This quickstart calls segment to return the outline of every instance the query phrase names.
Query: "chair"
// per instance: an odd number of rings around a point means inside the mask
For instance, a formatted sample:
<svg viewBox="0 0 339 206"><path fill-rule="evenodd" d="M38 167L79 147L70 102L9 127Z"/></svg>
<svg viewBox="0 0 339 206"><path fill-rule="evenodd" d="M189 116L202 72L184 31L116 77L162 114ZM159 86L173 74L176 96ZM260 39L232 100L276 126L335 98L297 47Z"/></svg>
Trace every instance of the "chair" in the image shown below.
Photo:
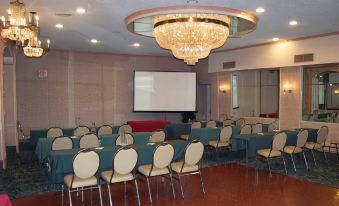
<svg viewBox="0 0 339 206"><path fill-rule="evenodd" d="M278 130L278 120L276 120L274 121L268 125L268 132L272 132L276 130Z"/></svg>
<svg viewBox="0 0 339 206"><path fill-rule="evenodd" d="M97 135L93 133L89 133L87 134L86 134L80 137L80 142L79 144L81 149L90 148L94 148L99 146L100 144L99 139Z"/></svg>
<svg viewBox="0 0 339 206"><path fill-rule="evenodd" d="M73 142L71 138L66 136L62 136L64 137L57 137L53 140L52 145L52 150L55 151L53 150L58 150L73 149Z"/></svg>
<svg viewBox="0 0 339 206"><path fill-rule="evenodd" d="M262 124L260 123L256 123L258 124L253 125L252 129L252 133L258 134L256 133L262 133Z"/></svg>
<svg viewBox="0 0 339 206"><path fill-rule="evenodd" d="M251 126L252 125L245 125L241 128L240 133L241 134L251 134L252 129Z"/></svg>
<svg viewBox="0 0 339 206"><path fill-rule="evenodd" d="M122 135L120 134L124 133L132 133L132 127L130 125L126 124L125 124L121 126L120 126L118 130L118 134Z"/></svg>
<svg viewBox="0 0 339 206"><path fill-rule="evenodd" d="M100 135L106 135L113 134L113 128L111 126L107 125L102 125L104 126L99 127L97 134Z"/></svg>
<svg viewBox="0 0 339 206"><path fill-rule="evenodd" d="M25 134L23 130L22 126L19 120L17 122L17 131L20 143L22 143L22 147L24 150L25 146L25 143L29 141L30 140L30 136L26 135Z"/></svg>
<svg viewBox="0 0 339 206"><path fill-rule="evenodd" d="M174 154L174 150L173 146L165 142L160 144L154 149L153 155L153 159L152 164L142 165L138 167L138 169L139 173L145 177L147 182L149 197L150 202L152 203L152 197L150 187L149 178L151 177L168 175L172 189L172 193L174 198L175 198L175 193L173 185L172 176L172 172L170 168L170 164L173 158Z"/></svg>
<svg viewBox="0 0 339 206"><path fill-rule="evenodd" d="M216 121L210 120L212 121L208 121L206 124L206 128L215 128L216 126Z"/></svg>
<svg viewBox="0 0 339 206"><path fill-rule="evenodd" d="M47 134L47 138L52 138L59 137L64 135L62 129L59 127L52 127L48 129Z"/></svg>
<svg viewBox="0 0 339 206"><path fill-rule="evenodd" d="M243 127L245 124L245 119L243 118L239 118L239 119L235 121L235 125L238 126Z"/></svg>
<svg viewBox="0 0 339 206"><path fill-rule="evenodd" d="M282 150L283 152L286 142L287 138L287 134L283 132L282 132L274 135L271 148L263 149L258 150L257 152L258 156L256 158L260 157L264 157L267 161L268 166L270 174L271 174L271 169L269 160L275 158L282 158L283 160L285 170L285 174L287 174L286 163L283 155L282 154Z"/></svg>
<svg viewBox="0 0 339 206"><path fill-rule="evenodd" d="M224 127L229 126L231 126L233 121L231 119L227 119L223 121L223 125Z"/></svg>
<svg viewBox="0 0 339 206"><path fill-rule="evenodd" d="M226 126L228 127L225 127L220 131L219 138L218 140L213 140L208 142L208 145L214 148L217 153L217 149L222 147L229 148L231 144L232 131L232 127L230 126Z"/></svg>
<svg viewBox="0 0 339 206"><path fill-rule="evenodd" d="M110 202L110 206L112 206L113 205L112 200L112 196L111 192L110 185L114 183L124 182L125 184L125 196L126 194L126 182L134 181L138 202L140 206L140 199L139 195L138 186L135 174L134 175L133 171L136 165L138 157L136 150L128 146L126 146L117 150L113 156L112 166L112 170L102 172L100 177L104 180L107 185Z"/></svg>
<svg viewBox="0 0 339 206"><path fill-rule="evenodd" d="M182 185L180 177L188 175L199 174L203 193L205 193L204 185L200 169L200 165L199 162L201 161L204 151L204 146L201 141L197 140L194 140L186 146L183 161L175 162L170 165L172 169L177 175L181 190L182 197L184 198L184 194Z"/></svg>
<svg viewBox="0 0 339 206"><path fill-rule="evenodd" d="M99 179L95 176L99 168L100 163L100 159L98 154L94 150L88 149L81 150L74 156L72 166L73 164L73 169L72 174L66 175L64 178L64 183L68 189L69 201L69 205L72 206L72 202L71 193L74 192L82 191L82 203L83 201L83 191L86 190L91 189L97 188L99 192L100 204L102 206L101 186L100 185ZM64 192L64 185L62 185L62 204L63 206Z"/></svg>
<svg viewBox="0 0 339 206"><path fill-rule="evenodd" d="M202 126L201 122L196 121L191 124L191 129L196 128L201 128ZM183 139L187 141L189 138L189 134L183 134L179 137L182 139Z"/></svg>
<svg viewBox="0 0 339 206"><path fill-rule="evenodd" d="M134 144L134 136L132 134L128 133L124 133L120 135L119 135L116 140L115 144L118 145L122 146L126 145L130 145Z"/></svg>
<svg viewBox="0 0 339 206"><path fill-rule="evenodd" d="M302 153L304 158L305 164L307 169L309 169L305 154L303 148L305 145L308 138L308 130L300 130L297 136L297 142L295 146L285 146L284 151L283 149L284 153L291 155L290 156L293 164L294 170L295 172L296 170L296 168L295 163L293 157L294 154L298 154Z"/></svg>
<svg viewBox="0 0 339 206"><path fill-rule="evenodd" d="M159 131L153 132L151 136L150 137L149 142L161 142L165 141L165 132L163 130Z"/></svg>
<svg viewBox="0 0 339 206"><path fill-rule="evenodd" d="M314 155L314 151L322 150L326 161L327 163L327 159L326 154L324 149L326 140L328 135L328 128L327 126L323 126L318 130L317 137L317 141L315 142L306 142L305 146L303 147L311 151L315 166L317 166L316 160Z"/></svg>
<svg viewBox="0 0 339 206"><path fill-rule="evenodd" d="M86 126L77 126L79 127L75 128L73 135L79 137L80 137L88 133L90 133L90 129Z"/></svg>

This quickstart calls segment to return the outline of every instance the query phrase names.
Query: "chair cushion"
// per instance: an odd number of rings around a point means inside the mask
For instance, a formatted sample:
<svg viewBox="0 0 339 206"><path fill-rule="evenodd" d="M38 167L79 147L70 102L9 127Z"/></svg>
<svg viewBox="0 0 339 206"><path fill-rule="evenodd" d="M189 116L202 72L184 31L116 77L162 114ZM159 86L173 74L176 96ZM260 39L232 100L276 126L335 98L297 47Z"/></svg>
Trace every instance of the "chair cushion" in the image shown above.
<svg viewBox="0 0 339 206"><path fill-rule="evenodd" d="M290 154L296 153L300 153L303 152L303 149L299 147L291 146L287 146L284 148L284 152Z"/></svg>
<svg viewBox="0 0 339 206"><path fill-rule="evenodd" d="M84 187L97 185L98 184L97 179L95 176L93 176L89 178L83 179L78 177L74 175L74 179L73 181L72 188L70 189L75 188ZM71 186L72 180L72 176L73 176L72 174L64 177L64 182L69 189Z"/></svg>
<svg viewBox="0 0 339 206"><path fill-rule="evenodd" d="M191 165L185 164L183 168L182 173L191 172L198 171L199 168L198 165ZM178 173L180 173L183 163L182 161L180 162L175 162L171 164L171 166L172 170Z"/></svg>
<svg viewBox="0 0 339 206"><path fill-rule="evenodd" d="M334 139L336 140L331 140L331 144L339 144L339 139Z"/></svg>
<svg viewBox="0 0 339 206"><path fill-rule="evenodd" d="M132 173L124 174L120 174L116 172L115 172L113 177L111 181L111 183L115 183L120 182L129 181L134 179L134 177ZM101 173L101 177L107 182L110 182L111 174L112 176L112 171L105 171Z"/></svg>
<svg viewBox="0 0 339 206"><path fill-rule="evenodd" d="M153 167L152 172L150 176L155 176L167 174L169 173L169 171L167 167L161 169L154 166ZM149 173L152 167L152 165L150 164L148 165L143 165L138 167L138 171L142 174L146 176L149 176Z"/></svg>
<svg viewBox="0 0 339 206"><path fill-rule="evenodd" d="M305 146L304 147L308 149L312 149L310 150L314 149L317 149L322 148L323 144L321 144L313 142L306 142Z"/></svg>
<svg viewBox="0 0 339 206"><path fill-rule="evenodd" d="M281 156L281 152L279 151L272 150L272 153L271 150L272 149L261 149L257 151L258 154L267 158L270 157L276 157ZM269 153L271 152L271 154Z"/></svg>
<svg viewBox="0 0 339 206"><path fill-rule="evenodd" d="M230 143L228 142L222 142L220 141L218 145L218 140L211 140L213 141L209 141L208 144L209 145L215 148L220 147L226 147L230 145Z"/></svg>
<svg viewBox="0 0 339 206"><path fill-rule="evenodd" d="M187 134L183 134L179 137L182 139L187 140L189 139L189 135Z"/></svg>

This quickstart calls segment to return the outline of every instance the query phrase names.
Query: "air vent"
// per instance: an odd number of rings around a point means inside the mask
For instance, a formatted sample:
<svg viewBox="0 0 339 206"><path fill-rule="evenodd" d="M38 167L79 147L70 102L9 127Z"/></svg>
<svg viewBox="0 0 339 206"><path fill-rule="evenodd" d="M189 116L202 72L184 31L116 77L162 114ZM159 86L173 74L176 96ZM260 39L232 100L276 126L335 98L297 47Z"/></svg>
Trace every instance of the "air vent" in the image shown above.
<svg viewBox="0 0 339 206"><path fill-rule="evenodd" d="M65 13L55 13L55 16L62 17L71 17L72 15L73 14Z"/></svg>
<svg viewBox="0 0 339 206"><path fill-rule="evenodd" d="M314 54L312 53L308 54L304 54L296 55L294 57L294 62L296 63L303 62L307 62L314 61Z"/></svg>
<svg viewBox="0 0 339 206"><path fill-rule="evenodd" d="M223 69L231 69L236 67L236 62L234 61L230 62L224 62L223 65Z"/></svg>

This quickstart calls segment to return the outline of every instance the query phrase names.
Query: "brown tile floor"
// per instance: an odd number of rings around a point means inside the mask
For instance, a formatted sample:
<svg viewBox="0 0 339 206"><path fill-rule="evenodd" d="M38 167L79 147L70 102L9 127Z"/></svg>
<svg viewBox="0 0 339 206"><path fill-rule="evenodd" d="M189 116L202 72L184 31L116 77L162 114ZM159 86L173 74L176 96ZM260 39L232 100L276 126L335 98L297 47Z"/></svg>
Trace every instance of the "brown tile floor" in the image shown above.
<svg viewBox="0 0 339 206"><path fill-rule="evenodd" d="M268 173L263 171L257 172L253 169L247 169L246 167L236 164L228 164L223 166L213 167L203 169L203 175L205 184L206 194L202 193L198 176L188 176L184 177L184 183L185 199L181 199L179 186L177 181L174 182L177 196L174 201L171 194L170 187L166 179L163 183L160 178L157 186L156 178L152 179L152 186L153 204L162 206L173 205L227 205L236 206L244 205L253 206L257 205L264 206L268 205L311 206L339 206L339 189L329 187L281 175L275 174L270 178ZM14 206L53 206L61 205L61 197L60 193L48 193L48 194L17 199L12 201ZM127 198L124 200L123 188L123 184L119 184L112 187L113 201L113 205L137 205L134 187L128 185L127 194ZM139 187L142 205L149 205L147 187L144 181L139 181ZM89 194L85 194L85 202L81 204L80 198L73 197L73 205L91 205L89 199ZM109 205L106 186L104 186L103 193L103 200L104 205ZM98 195L94 192L93 205L98 205ZM68 204L68 197L66 194L64 206Z"/></svg>

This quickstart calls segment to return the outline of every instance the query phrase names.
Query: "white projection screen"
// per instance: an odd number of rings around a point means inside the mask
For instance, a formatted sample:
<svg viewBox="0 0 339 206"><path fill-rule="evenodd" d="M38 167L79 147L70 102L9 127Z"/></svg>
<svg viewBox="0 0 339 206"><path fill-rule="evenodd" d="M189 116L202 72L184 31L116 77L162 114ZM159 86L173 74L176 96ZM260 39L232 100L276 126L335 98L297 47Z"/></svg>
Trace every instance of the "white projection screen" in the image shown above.
<svg viewBox="0 0 339 206"><path fill-rule="evenodd" d="M196 111L196 72L157 72L139 71L135 71L134 76L134 112L175 112L192 111Z"/></svg>

